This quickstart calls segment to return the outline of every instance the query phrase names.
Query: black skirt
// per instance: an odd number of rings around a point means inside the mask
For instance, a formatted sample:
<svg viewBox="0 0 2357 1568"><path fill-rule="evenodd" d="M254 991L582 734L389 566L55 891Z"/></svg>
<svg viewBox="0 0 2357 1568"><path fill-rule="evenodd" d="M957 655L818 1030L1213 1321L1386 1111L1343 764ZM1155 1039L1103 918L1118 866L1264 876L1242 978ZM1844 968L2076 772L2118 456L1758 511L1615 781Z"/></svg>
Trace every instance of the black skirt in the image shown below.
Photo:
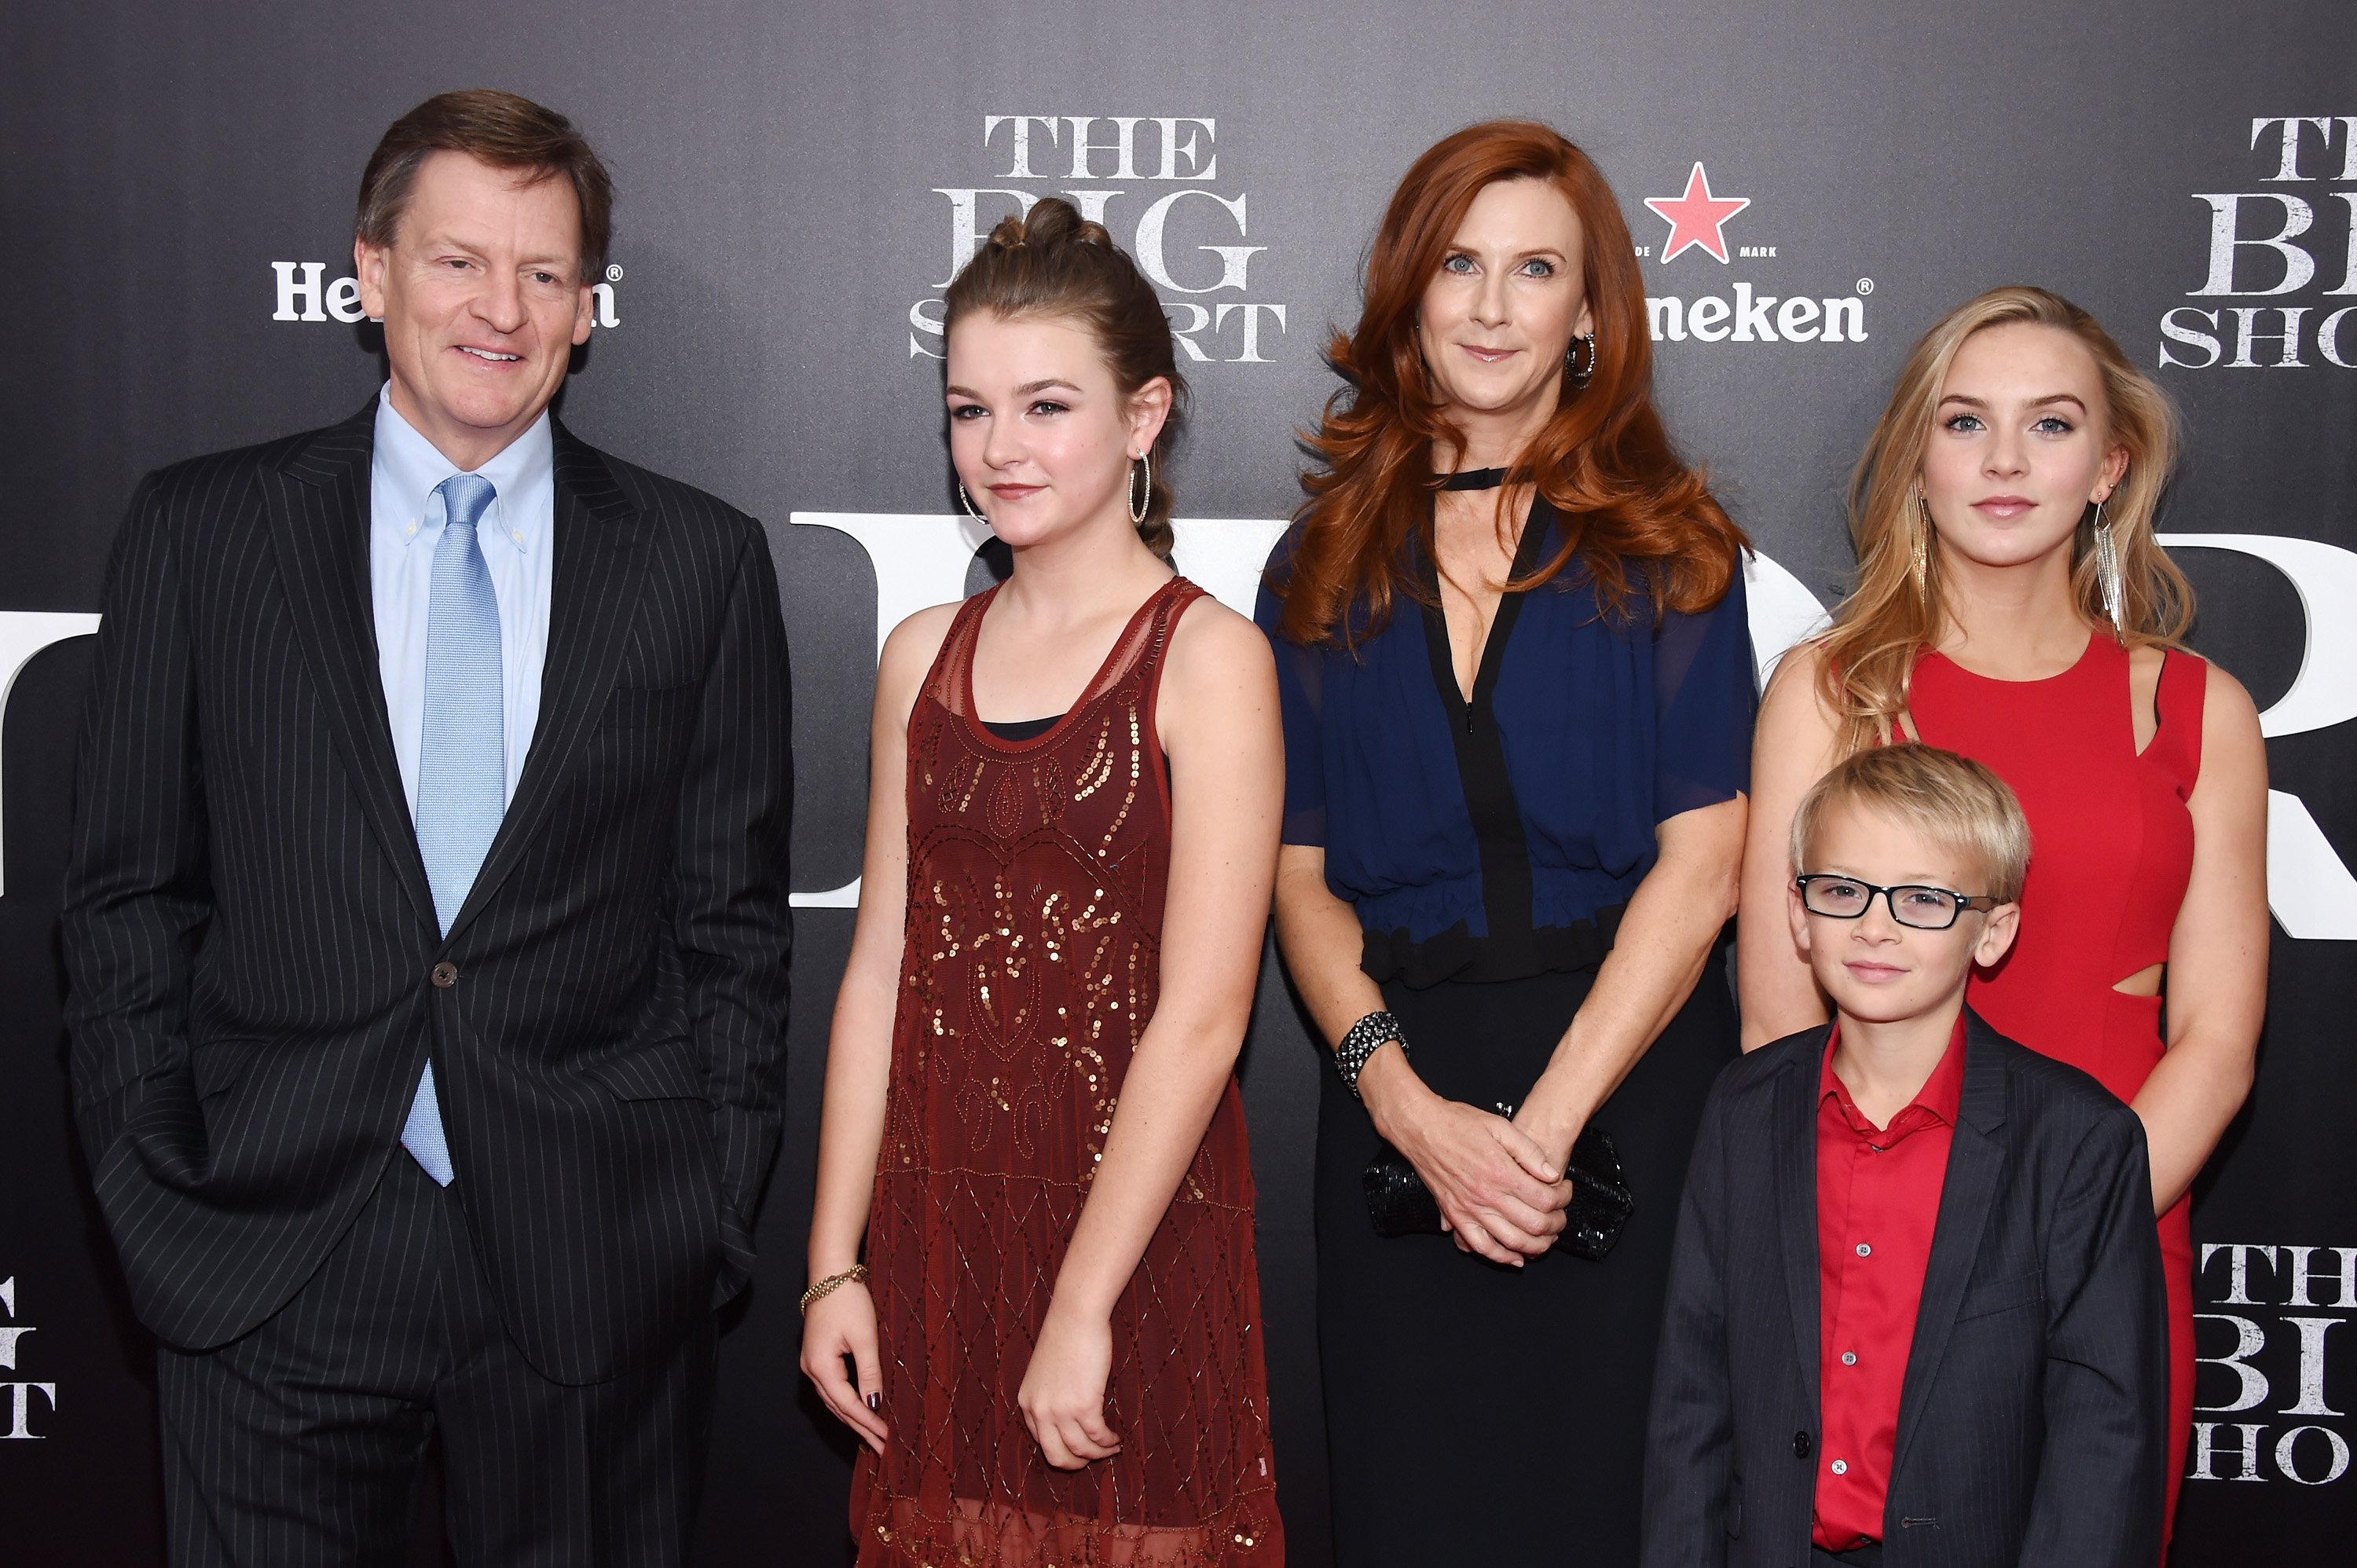
<svg viewBox="0 0 2357 1568"><path fill-rule="evenodd" d="M1616 1142L1636 1207L1615 1250L1600 1263L1555 1251L1516 1270L1460 1252L1450 1236L1377 1237L1366 1214L1361 1174L1379 1144L1366 1112L1332 1073L1323 1074L1317 1159L1318 1308L1338 1568L1425 1568L1455 1563L1621 1566L1636 1562L1647 1407L1674 1230L1703 1102L1717 1073L1738 1053L1736 1020L1722 960L1714 953L1689 1000L1594 1119ZM1385 998L1412 1044L1415 1069L1437 1093L1486 1108L1523 1100L1596 978L1582 971L1493 983L1447 982L1421 990L1387 984Z"/></svg>

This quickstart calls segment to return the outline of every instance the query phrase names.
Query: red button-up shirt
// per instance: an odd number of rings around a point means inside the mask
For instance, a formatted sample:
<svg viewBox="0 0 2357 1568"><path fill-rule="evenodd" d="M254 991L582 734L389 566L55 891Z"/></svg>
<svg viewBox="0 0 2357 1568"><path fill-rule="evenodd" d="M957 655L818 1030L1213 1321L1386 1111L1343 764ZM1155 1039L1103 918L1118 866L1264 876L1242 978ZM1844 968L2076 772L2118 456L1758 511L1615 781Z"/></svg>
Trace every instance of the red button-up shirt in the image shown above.
<svg viewBox="0 0 2357 1568"><path fill-rule="evenodd" d="M1881 1539L1902 1391L1960 1102L1964 1053L1964 1025L1960 1015L1949 1047L1914 1100L1881 1129L1862 1115L1833 1068L1839 1025L1824 1050L1816 1126L1818 1237L1821 1280L1821 1443L1817 1445L1813 1540L1822 1549L1835 1552Z"/></svg>

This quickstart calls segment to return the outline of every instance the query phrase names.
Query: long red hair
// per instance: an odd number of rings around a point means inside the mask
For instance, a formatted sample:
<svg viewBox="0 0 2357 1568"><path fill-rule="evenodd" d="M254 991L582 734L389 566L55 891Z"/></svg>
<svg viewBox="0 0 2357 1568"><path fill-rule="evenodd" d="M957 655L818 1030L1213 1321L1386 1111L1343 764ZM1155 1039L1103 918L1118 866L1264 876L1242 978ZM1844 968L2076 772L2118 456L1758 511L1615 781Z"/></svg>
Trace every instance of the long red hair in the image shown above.
<svg viewBox="0 0 2357 1568"><path fill-rule="evenodd" d="M1463 443L1434 396L1414 329L1421 300L1473 201L1490 183L1514 178L1547 179L1566 197L1580 225L1586 292L1594 318L1594 364L1583 385L1566 373L1559 408L1520 456L1512 477L1534 483L1564 520L1568 543L1510 592L1544 585L1581 555L1608 612L1622 609L1631 588L1631 563L1639 563L1652 608L1706 609L1726 594L1746 539L1713 498L1703 477L1677 456L1652 400L1650 337L1643 287L1618 199L1588 156L1551 127L1535 122L1499 121L1472 125L1440 141L1417 158L1393 196L1369 255L1359 325L1333 338L1326 358L1347 384L1329 400L1318 431L1301 439L1320 466L1304 476L1300 539L1272 588L1283 600L1282 631L1297 643L1348 642L1384 623L1395 595L1426 596L1405 567L1404 546L1414 536L1430 550L1434 442Z"/></svg>

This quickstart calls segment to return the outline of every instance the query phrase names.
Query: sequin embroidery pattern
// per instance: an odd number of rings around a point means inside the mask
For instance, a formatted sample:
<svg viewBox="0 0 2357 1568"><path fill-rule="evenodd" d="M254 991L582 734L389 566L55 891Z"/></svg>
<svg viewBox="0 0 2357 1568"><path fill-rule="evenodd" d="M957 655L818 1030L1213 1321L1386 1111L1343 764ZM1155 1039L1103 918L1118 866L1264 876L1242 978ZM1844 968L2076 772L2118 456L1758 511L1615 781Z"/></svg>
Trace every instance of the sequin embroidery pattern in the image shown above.
<svg viewBox="0 0 2357 1568"><path fill-rule="evenodd" d="M1015 1402L1072 1230L1104 1150L1130 1058L1155 1009L1170 847L1168 795L1153 716L1162 658L1177 619L1203 591L1177 577L1140 607L1081 701L1047 734L1021 743L989 736L972 712L973 645L996 589L969 600L952 624L909 719L908 914L888 1106L866 1250L882 1340L887 1453L860 1452L851 1506L861 1568L1234 1568L1283 1562L1271 1459L1249 1167L1240 1095L1232 1080L1115 1314L1107 1414L1125 1440L1119 1455L1069 1474L1047 1466Z"/></svg>

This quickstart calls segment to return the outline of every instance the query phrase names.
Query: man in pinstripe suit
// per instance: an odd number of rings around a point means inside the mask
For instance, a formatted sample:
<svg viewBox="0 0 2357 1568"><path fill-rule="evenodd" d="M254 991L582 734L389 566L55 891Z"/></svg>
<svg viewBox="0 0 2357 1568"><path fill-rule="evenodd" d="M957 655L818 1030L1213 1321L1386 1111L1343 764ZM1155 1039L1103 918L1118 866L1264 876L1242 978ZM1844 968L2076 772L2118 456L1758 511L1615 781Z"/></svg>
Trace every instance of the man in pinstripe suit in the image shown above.
<svg viewBox="0 0 2357 1568"><path fill-rule="evenodd" d="M97 1188L142 1320L157 1334L169 1530L178 1563L404 1563L428 1438L444 1443L450 1536L465 1563L677 1563L684 1555L705 1461L716 1307L749 1278L754 1217L777 1143L788 943L789 682L773 567L759 525L706 495L608 456L571 435L548 412L588 317L610 227L606 171L565 118L510 94L477 91L433 98L390 128L363 177L356 248L364 306L384 324L389 384L342 424L166 468L142 484L110 563L63 927L77 1109Z"/></svg>

